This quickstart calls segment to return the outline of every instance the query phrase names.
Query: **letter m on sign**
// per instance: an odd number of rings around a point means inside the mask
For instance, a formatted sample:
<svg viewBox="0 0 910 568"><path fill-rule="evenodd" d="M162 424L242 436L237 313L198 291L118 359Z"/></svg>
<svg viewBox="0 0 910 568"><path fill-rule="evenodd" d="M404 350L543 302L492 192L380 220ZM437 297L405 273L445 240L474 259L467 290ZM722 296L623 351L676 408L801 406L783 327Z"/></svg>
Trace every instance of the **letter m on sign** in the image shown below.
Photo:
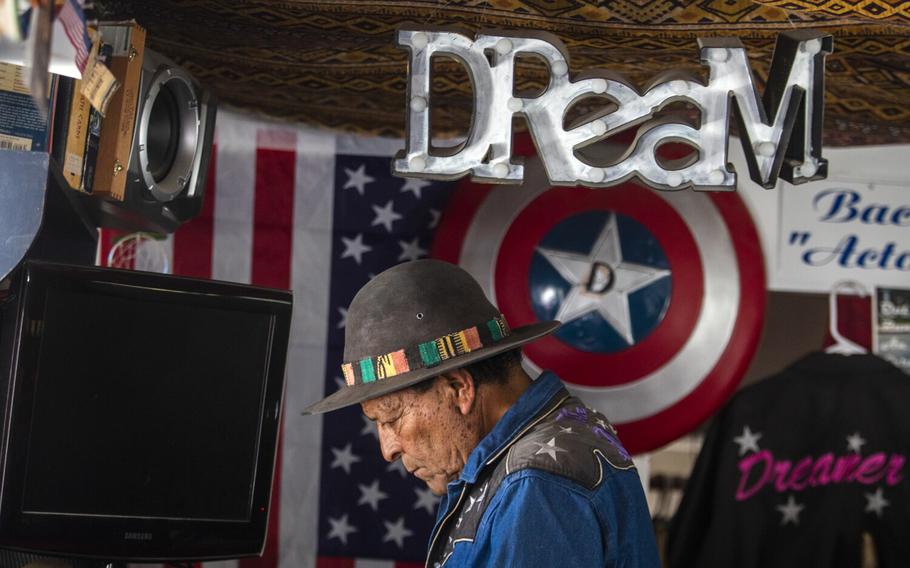
<svg viewBox="0 0 910 568"><path fill-rule="evenodd" d="M833 50L832 36L813 31L800 30L781 34L777 40L765 90L761 102L745 51L739 39L705 39L699 41L703 62L710 67L710 89L725 92L724 103L703 110L706 116L705 124L722 124L727 128L731 109L735 113L751 179L766 188L774 188L778 175L794 185L827 176L827 162L821 157L824 99L824 57Z"/></svg>

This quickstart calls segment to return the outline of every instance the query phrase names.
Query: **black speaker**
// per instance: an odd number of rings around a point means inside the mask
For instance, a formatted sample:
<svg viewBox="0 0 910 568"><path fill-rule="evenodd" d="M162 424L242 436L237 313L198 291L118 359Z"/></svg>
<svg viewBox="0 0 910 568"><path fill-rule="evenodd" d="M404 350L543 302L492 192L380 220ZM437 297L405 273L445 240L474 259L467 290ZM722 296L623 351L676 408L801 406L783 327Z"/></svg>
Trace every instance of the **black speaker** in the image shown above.
<svg viewBox="0 0 910 568"><path fill-rule="evenodd" d="M131 152L127 172L126 188L123 201L107 199L97 201L94 207L96 223L100 226L132 231L141 230L169 233L200 213L202 204L215 127L216 102L212 93L203 87L185 70L163 55L147 49L144 54Z"/></svg>

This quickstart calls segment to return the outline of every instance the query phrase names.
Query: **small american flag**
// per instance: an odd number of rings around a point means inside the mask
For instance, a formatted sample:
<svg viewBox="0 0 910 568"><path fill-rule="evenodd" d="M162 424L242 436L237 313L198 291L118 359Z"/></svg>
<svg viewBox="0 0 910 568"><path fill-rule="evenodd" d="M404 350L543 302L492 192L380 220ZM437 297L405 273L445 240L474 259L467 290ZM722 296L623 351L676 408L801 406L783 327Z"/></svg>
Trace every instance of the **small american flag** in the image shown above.
<svg viewBox="0 0 910 568"><path fill-rule="evenodd" d="M347 308L354 295L371 277L398 263L427 256L435 229L454 184L391 177L390 157L404 145L402 141L347 136L258 121L225 111L219 113L203 212L161 244L169 250L173 273L291 289L295 293L281 449L277 465L267 546L262 558L204 564L208 568L410 568L422 566L438 500L425 485L407 474L399 461L391 465L382 460L374 426L365 420L358 406L320 416L301 416L303 408L340 387L342 355ZM112 239L102 234L101 259L107 259Z"/></svg>
<svg viewBox="0 0 910 568"><path fill-rule="evenodd" d="M75 61L80 73L84 72L91 49L91 42L87 32L86 20L83 8L82 0L65 0L58 13L58 18L63 27L64 31L75 50Z"/></svg>

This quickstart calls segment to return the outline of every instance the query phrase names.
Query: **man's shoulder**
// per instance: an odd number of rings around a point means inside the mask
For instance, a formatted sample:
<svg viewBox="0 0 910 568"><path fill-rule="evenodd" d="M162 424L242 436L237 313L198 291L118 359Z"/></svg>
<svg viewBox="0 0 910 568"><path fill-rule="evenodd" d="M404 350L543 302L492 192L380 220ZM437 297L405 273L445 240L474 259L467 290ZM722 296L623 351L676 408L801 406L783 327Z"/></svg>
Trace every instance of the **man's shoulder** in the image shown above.
<svg viewBox="0 0 910 568"><path fill-rule="evenodd" d="M504 460L505 475L528 469L548 472L568 479L590 490L597 488L614 470L628 470L634 467L630 456L620 442L613 427L602 414L589 408L576 398L570 397L555 410L536 423L511 446Z"/></svg>

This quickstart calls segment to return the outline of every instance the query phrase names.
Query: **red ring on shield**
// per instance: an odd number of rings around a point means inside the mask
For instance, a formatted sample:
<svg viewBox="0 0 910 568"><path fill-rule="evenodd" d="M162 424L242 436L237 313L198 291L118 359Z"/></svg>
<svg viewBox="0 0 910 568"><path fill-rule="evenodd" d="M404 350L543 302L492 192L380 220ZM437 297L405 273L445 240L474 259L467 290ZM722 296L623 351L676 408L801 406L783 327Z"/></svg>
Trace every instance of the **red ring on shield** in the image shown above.
<svg viewBox="0 0 910 568"><path fill-rule="evenodd" d="M640 453L659 448L693 430L722 406L733 394L745 374L757 348L763 323L766 301L766 292L764 262L759 237L750 213L739 196L732 193L713 193L709 195L727 227L736 255L739 276L740 296L739 310L729 343L711 370L693 391L664 410L642 419L616 426L623 443L631 453Z"/></svg>
<svg viewBox="0 0 910 568"><path fill-rule="evenodd" d="M703 295L703 275L697 247L685 223L672 207L648 190L635 184L628 183L608 190L594 190L583 188L550 188L525 207L511 225L501 244L495 270L496 299L499 308L513 327L537 321L529 294L516 293L529 289L528 277L536 246L553 226L575 214L590 211L613 211L629 217L645 226L658 242L666 255L672 275L672 290L667 312L659 324L646 338L624 350L612 353L585 352L569 346L552 334L523 347L526 355L540 367L553 370L567 381L595 387L616 385L635 380L660 368L682 347L697 322Z"/></svg>

